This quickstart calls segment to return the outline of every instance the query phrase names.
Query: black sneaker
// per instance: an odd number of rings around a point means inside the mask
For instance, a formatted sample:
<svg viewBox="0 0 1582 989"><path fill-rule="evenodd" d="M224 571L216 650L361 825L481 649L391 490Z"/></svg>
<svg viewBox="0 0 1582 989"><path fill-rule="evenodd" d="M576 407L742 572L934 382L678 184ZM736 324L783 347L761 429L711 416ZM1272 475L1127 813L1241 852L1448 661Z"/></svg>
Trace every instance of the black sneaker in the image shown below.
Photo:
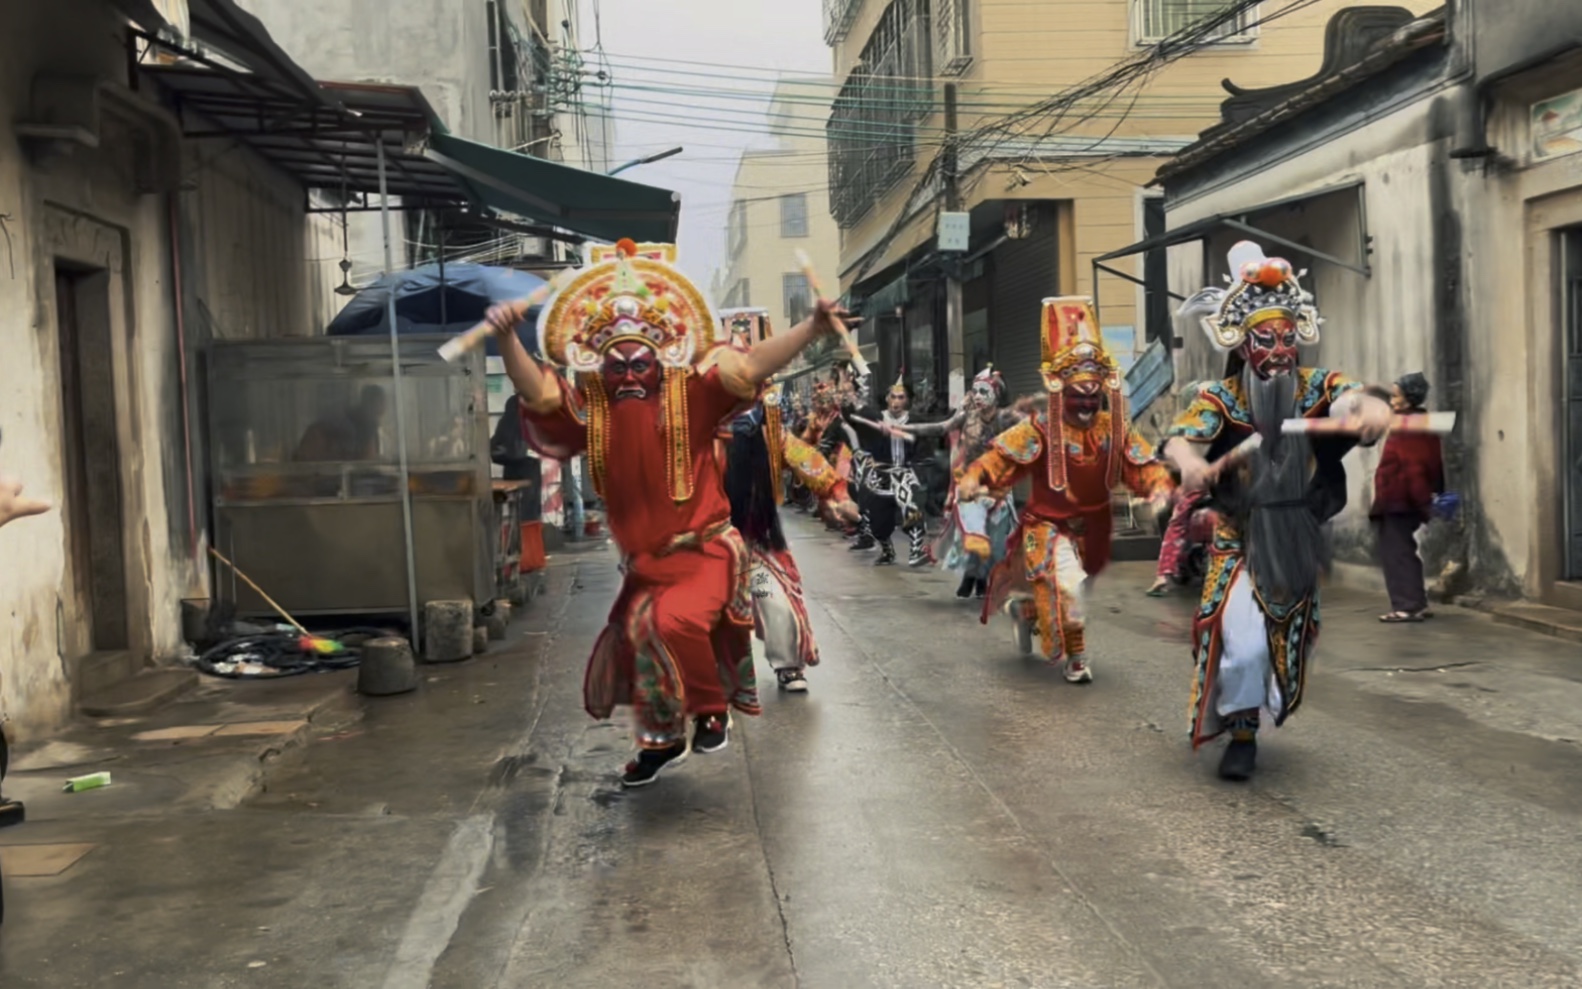
<svg viewBox="0 0 1582 989"><path fill-rule="evenodd" d="M1247 781L1253 775L1255 768L1257 746L1255 740L1231 740L1222 757L1218 772L1222 779L1240 782Z"/></svg>
<svg viewBox="0 0 1582 989"><path fill-rule="evenodd" d="M912 568L916 568L928 565L932 562L926 552L919 552L910 555L907 565Z"/></svg>
<svg viewBox="0 0 1582 989"><path fill-rule="evenodd" d="M968 576L963 578L955 593L956 598L966 599L972 596L977 585L977 581L973 576Z"/></svg>
<svg viewBox="0 0 1582 989"><path fill-rule="evenodd" d="M986 597L988 587L987 580L979 578L976 582L976 587L974 593L974 597L981 599Z"/></svg>
<svg viewBox="0 0 1582 989"><path fill-rule="evenodd" d="M896 564L896 555L892 545L887 543L880 546L880 554L874 562L874 566L883 566Z"/></svg>
<svg viewBox="0 0 1582 989"><path fill-rule="evenodd" d="M778 687L782 690L793 693L807 693L808 687L805 672L800 669L782 669L777 672Z"/></svg>
<svg viewBox="0 0 1582 989"><path fill-rule="evenodd" d="M849 546L849 551L862 551L874 548L876 542L873 537L864 535L856 538Z"/></svg>
<svg viewBox="0 0 1582 989"><path fill-rule="evenodd" d="M691 751L707 754L723 750L728 744L729 719L727 715L706 715L696 719Z"/></svg>
<svg viewBox="0 0 1582 989"><path fill-rule="evenodd" d="M655 781L662 770L680 763L687 756L687 748L684 742L666 749L645 749L639 752L638 756L627 764L620 779L621 785L627 788L633 788L647 785Z"/></svg>

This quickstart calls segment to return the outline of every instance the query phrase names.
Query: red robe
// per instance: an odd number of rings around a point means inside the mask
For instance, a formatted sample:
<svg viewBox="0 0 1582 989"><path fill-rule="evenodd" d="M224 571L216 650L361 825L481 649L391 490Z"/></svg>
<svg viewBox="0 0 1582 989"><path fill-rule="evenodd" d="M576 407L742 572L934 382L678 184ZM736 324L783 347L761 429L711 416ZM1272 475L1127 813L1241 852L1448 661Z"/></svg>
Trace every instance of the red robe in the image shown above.
<svg viewBox="0 0 1582 989"><path fill-rule="evenodd" d="M624 580L606 627L594 647L584 683L585 708L596 718L607 718L616 706L633 706L640 746L665 749L685 739L686 717L725 713L731 706L753 715L759 710L750 656L743 665L739 641L752 627L748 553L732 524L714 439L720 425L750 403L727 390L716 367L687 375L685 390L692 487L687 500L674 501L666 483L663 397L608 402L603 477L597 479L612 534L624 557ZM551 413L536 414L523 407L523 432L534 450L560 460L588 452L590 420L584 391L562 382L563 403Z"/></svg>

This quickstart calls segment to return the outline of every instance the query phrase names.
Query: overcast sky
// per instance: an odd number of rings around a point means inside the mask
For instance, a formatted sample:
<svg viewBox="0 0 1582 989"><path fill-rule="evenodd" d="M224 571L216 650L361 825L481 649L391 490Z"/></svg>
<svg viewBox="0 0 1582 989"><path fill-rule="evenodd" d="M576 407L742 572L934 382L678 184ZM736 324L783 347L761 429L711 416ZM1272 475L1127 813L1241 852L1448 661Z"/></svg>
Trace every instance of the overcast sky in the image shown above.
<svg viewBox="0 0 1582 989"><path fill-rule="evenodd" d="M616 164L679 145L687 151L671 159L626 170L621 177L676 190L682 199L679 245L681 266L704 286L723 259L725 229L737 159L742 148L769 145L769 137L720 129L722 120L736 121L729 126L750 130L743 111L763 110L767 103L736 99L683 101L651 90L668 85L714 89L735 89L767 95L769 71L735 81L702 73L731 74L732 69L647 61L664 58L724 66L753 65L768 70L829 73L831 56L823 41L821 0L582 0L581 32L584 48L602 40L615 81L616 148L610 159ZM716 107L733 113L710 113Z"/></svg>

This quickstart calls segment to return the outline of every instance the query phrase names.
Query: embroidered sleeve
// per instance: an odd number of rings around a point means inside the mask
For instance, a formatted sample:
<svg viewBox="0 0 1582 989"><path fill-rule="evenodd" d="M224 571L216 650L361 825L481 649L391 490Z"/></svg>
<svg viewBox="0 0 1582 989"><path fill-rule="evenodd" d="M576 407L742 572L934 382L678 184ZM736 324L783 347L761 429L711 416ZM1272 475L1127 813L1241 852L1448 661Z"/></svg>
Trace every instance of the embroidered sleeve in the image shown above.
<svg viewBox="0 0 1582 989"><path fill-rule="evenodd" d="M1022 465L1032 465L1043 451L1043 436L1032 419L1018 423L998 436L991 442L991 448L1012 462Z"/></svg>
<svg viewBox="0 0 1582 989"><path fill-rule="evenodd" d="M1211 442L1219 436L1225 425L1225 412L1219 404L1205 394L1200 394L1191 404L1172 424L1165 433L1168 438L1180 437L1196 442Z"/></svg>
<svg viewBox="0 0 1582 989"><path fill-rule="evenodd" d="M1122 477L1127 488L1138 497L1149 498L1172 489L1174 484L1166 467L1157 457L1152 446L1133 429L1128 434L1122 469Z"/></svg>
<svg viewBox="0 0 1582 989"><path fill-rule="evenodd" d="M689 393L689 413L696 416L712 430L720 422L733 418L758 400L760 390L754 387L750 395L744 396L738 392L741 384L723 364L733 358L739 358L740 354L722 345L714 349L698 366Z"/></svg>
<svg viewBox="0 0 1582 989"><path fill-rule="evenodd" d="M830 498L841 481L836 469L818 450L787 432L783 441L783 456L785 465L809 491L822 501Z"/></svg>
<svg viewBox="0 0 1582 989"><path fill-rule="evenodd" d="M1028 473L1042 451L1043 443L1042 435L1032 421L1024 421L996 437L985 452L965 469L964 474L977 477L986 486L992 489L1010 488L1024 475Z"/></svg>
<svg viewBox="0 0 1582 989"><path fill-rule="evenodd" d="M521 415L522 430L525 441L537 453L550 459L562 460L582 454L587 448L587 420L582 391L563 379L560 383L561 403L552 412L538 413L531 411L524 400L516 403Z"/></svg>

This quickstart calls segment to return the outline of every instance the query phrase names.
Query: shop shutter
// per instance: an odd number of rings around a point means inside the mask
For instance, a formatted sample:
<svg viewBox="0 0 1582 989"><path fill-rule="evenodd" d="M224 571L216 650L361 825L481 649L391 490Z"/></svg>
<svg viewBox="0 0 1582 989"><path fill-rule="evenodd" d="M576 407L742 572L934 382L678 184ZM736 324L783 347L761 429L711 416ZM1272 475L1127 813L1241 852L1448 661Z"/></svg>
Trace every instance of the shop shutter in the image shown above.
<svg viewBox="0 0 1582 989"><path fill-rule="evenodd" d="M1058 270L1056 224L1053 210L1045 204L1039 204L1032 233L1024 239L1008 241L991 253L991 291L989 301L990 339L995 364L1004 376L1012 396L1022 396L1042 389L1042 382L1039 370L1041 359L1040 334L1042 299L1058 295Z"/></svg>

